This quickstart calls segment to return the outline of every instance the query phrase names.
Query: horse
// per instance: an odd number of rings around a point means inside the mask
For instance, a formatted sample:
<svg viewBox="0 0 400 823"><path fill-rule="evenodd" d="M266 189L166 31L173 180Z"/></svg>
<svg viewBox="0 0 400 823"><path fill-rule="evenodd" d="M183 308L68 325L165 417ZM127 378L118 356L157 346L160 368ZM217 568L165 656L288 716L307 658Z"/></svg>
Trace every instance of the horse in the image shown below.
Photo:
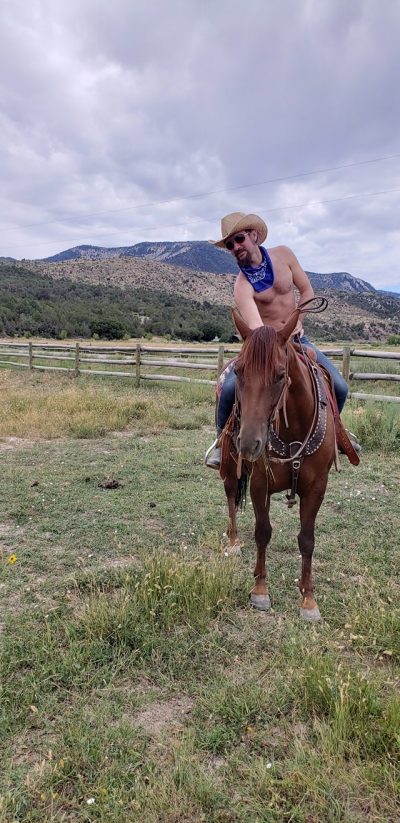
<svg viewBox="0 0 400 823"><path fill-rule="evenodd" d="M315 521L324 498L330 469L337 456L334 415L318 368L306 354L298 353L291 339L302 310L299 306L279 331L266 325L251 331L233 308L234 322L244 342L235 364L236 379L236 398L233 411L221 437L221 473L228 504L228 553L240 553L236 521L236 514L244 484L248 481L255 518L255 538L257 557L254 572L255 584L250 595L250 602L256 609L269 610L271 605L267 582L265 556L272 532L269 514L271 495L289 489L288 504L293 506L297 494L300 499L300 529L298 543L302 560L299 584L301 595L300 615L307 621L319 621L321 615L313 594L312 561L315 539Z"/></svg>

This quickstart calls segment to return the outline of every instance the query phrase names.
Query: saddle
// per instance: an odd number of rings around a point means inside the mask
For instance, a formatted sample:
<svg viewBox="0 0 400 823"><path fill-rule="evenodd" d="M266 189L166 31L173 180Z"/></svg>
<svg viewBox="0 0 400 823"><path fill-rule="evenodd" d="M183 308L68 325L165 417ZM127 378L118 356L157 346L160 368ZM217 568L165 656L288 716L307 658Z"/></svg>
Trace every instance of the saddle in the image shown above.
<svg viewBox="0 0 400 823"><path fill-rule="evenodd" d="M304 450L304 455L312 453L318 449L324 438L326 427L326 406L328 402L333 414L337 447L341 453L345 454L352 465L357 466L361 460L355 449L341 420L331 375L322 365L316 363L316 354L313 348L294 343L294 347L301 358L307 358L311 361L317 387L317 393L320 409L315 428L308 441L308 447ZM240 424L238 409L234 406L233 410L219 439L218 445L221 449L221 458L220 474L223 480L226 476L228 463L232 455L233 437ZM268 451L272 461L274 453L279 457L289 459L293 454L292 444L287 444L281 441L272 426L268 444ZM234 364L232 360L228 365L226 371L230 371ZM340 470L337 461L336 468Z"/></svg>
<svg viewBox="0 0 400 823"><path fill-rule="evenodd" d="M317 367L323 376L328 397L334 418L336 439L337 444L339 451L347 456L351 464L356 466L361 462L358 454L355 449L341 420L336 398L333 381L331 375L323 365L317 363ZM305 353L310 360L316 363L316 351L311 347L294 342L294 347L300 356Z"/></svg>
<svg viewBox="0 0 400 823"><path fill-rule="evenodd" d="M339 451L347 457L352 465L357 466L360 462L360 458L352 443L340 417L335 393L332 378L328 371L320 364L317 365L323 375L329 401L333 415L335 427L336 441Z"/></svg>

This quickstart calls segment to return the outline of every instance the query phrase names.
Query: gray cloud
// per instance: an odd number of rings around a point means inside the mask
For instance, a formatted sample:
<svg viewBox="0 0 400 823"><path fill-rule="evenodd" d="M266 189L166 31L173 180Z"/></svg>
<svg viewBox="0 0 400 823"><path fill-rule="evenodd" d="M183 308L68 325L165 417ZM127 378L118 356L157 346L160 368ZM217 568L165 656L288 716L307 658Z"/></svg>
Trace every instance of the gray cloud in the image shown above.
<svg viewBox="0 0 400 823"><path fill-rule="evenodd" d="M260 211L270 224L269 244L290 244L306 269L323 271L346 270L383 288L400 288L398 209L400 192L378 194L400 187L400 157L301 177L297 174L399 153L400 103L396 88L399 66L397 36L400 20L400 4L368 0L313 0L250 1L246 4L189 0L147 3L142 0L69 0L69 4L42 0L3 2L1 10L3 40L0 51L0 174L0 223L2 227L0 254L18 257L42 257L76 244L126 245L146 239L199 239L217 236L220 215L233 210ZM291 180L240 188L260 181L292 176Z"/></svg>

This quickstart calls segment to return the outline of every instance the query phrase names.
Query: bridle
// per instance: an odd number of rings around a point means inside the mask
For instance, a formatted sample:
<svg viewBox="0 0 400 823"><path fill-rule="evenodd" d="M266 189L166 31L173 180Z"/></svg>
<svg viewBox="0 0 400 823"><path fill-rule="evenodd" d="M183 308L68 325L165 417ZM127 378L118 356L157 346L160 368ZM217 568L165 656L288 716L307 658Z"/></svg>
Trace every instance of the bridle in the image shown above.
<svg viewBox="0 0 400 823"><path fill-rule="evenodd" d="M266 442L262 452L262 458L267 476L273 472L269 463L291 464L292 472L292 481L290 493L287 497L289 507L294 505L296 499L297 482L302 460L306 455L315 452L324 438L326 429L326 393L317 369L306 354L301 342L299 341L302 359L307 367L310 378L313 394L313 416L308 432L302 441L293 441L286 443L279 438L279 419L281 411L285 425L289 429L286 404L288 392L291 384L291 379L289 373L289 355L288 342L285 347L285 377L280 393L268 417ZM300 305L295 311L317 313L324 311L329 303L325 298L313 298ZM240 418L240 402L236 386L235 393L234 415L238 422ZM237 467L238 478L242 469L242 459L239 453ZM308 304L317 302L316 307L310 308ZM310 445L313 438L312 449Z"/></svg>

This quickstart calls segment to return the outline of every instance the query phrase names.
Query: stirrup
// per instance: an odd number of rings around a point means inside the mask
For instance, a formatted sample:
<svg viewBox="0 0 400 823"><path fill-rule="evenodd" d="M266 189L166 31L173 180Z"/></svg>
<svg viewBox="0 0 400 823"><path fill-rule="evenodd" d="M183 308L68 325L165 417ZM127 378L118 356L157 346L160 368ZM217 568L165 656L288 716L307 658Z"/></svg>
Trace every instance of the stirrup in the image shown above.
<svg viewBox="0 0 400 823"><path fill-rule="evenodd" d="M346 428L346 432L349 438L354 449L358 454L362 451L362 447L357 437L354 433L347 429Z"/></svg>
<svg viewBox="0 0 400 823"><path fill-rule="evenodd" d="M217 446L219 438L217 437L210 447L206 451L204 459L205 465L210 468L219 469L220 465L221 454L220 450ZM210 456L215 449L215 456L214 460L209 460Z"/></svg>

